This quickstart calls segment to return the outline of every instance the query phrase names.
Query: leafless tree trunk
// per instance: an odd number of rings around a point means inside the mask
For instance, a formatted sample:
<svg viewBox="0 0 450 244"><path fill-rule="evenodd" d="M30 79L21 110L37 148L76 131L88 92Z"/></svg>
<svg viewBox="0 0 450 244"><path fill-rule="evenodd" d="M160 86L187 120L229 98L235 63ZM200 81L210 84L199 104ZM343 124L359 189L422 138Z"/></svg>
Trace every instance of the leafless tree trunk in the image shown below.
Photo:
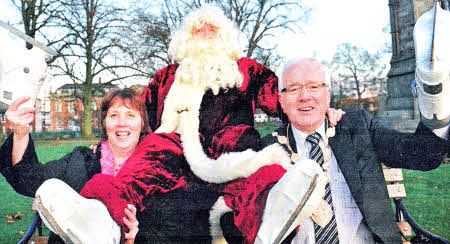
<svg viewBox="0 0 450 244"><path fill-rule="evenodd" d="M1 120L0 122L0 145L1 145L3 144L5 140L4 141L3 126ZM3 116L4 116L4 112L3 114L0 115Z"/></svg>
<svg viewBox="0 0 450 244"><path fill-rule="evenodd" d="M126 56L126 54L122 52L117 40L121 37L117 34L126 29L123 18L124 10L106 2L106 0L66 0L61 2L63 10L61 15L59 15L59 27L67 32L68 36L64 41L67 47L64 51L62 60L53 66L53 70L57 73L54 75L69 76L76 85L80 88L84 110L82 124L82 136L87 138L92 137L92 104L94 97L102 91L103 86L93 86L94 80L98 81L102 78L107 81L101 84L107 85L117 81L136 76L141 75L140 71L136 69Z"/></svg>
<svg viewBox="0 0 450 244"><path fill-rule="evenodd" d="M29 36L34 37L38 34L47 40L46 44L56 49L60 54L47 61L51 68L51 73L57 76L68 76L79 87L84 109L82 128L82 137L92 137L92 106L93 98L98 92L102 92L102 86L97 86L93 89L92 83L102 77L105 85L131 77L145 74L138 69L134 59L129 57L135 54L132 52L126 53L123 46L119 45L120 33L129 30L123 19L126 12L122 9L115 7L114 3L103 0L10 0L20 12L25 31ZM27 44L28 49L32 47Z"/></svg>

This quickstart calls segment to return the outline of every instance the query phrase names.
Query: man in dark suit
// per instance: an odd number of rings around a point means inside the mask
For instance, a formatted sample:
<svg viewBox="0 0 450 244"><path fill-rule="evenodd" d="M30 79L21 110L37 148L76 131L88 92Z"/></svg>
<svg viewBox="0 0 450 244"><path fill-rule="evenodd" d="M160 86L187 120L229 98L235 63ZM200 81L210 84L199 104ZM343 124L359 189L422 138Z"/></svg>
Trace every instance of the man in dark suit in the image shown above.
<svg viewBox="0 0 450 244"><path fill-rule="evenodd" d="M303 222L297 232L290 235L293 239L292 243L401 243L401 237L395 221L381 167L381 162L390 167L412 169L425 171L437 168L450 151L450 144L448 140L449 126L434 131L420 123L415 133L403 133L389 128L375 119L366 111L348 111L335 128L329 127L325 114L330 102L330 90L324 70L318 62L312 59L300 59L286 65L279 83L279 99L281 106L289 121L282 126L274 133L263 138L263 145L284 142L279 137L286 137L287 141L283 146L299 159L306 157L316 159L310 155L315 155L330 180L325 200L331 207L331 222L321 227L310 218Z"/></svg>

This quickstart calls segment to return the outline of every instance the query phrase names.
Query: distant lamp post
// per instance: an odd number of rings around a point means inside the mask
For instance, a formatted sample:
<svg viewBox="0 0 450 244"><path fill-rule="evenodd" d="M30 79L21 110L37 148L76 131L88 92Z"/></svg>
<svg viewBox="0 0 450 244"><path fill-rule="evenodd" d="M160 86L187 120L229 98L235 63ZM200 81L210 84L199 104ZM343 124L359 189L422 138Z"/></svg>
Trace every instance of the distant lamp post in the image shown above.
<svg viewBox="0 0 450 244"><path fill-rule="evenodd" d="M73 118L74 120L74 128L73 128L75 132L75 138L78 139L80 138L80 128L79 123L76 106L75 107L75 114Z"/></svg>

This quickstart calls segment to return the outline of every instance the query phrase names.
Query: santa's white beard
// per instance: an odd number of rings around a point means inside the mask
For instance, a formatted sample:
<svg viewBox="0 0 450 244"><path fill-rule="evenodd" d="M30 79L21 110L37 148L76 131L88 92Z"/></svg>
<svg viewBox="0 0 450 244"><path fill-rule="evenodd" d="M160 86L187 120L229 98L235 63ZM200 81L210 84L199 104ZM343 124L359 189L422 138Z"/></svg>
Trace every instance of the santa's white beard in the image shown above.
<svg viewBox="0 0 450 244"><path fill-rule="evenodd" d="M237 58L232 56L227 50L226 46L220 41L198 40L191 40L185 43L186 47L180 49L185 51L184 58L179 61L179 66L176 72L175 82L179 82L181 84L198 87L202 87L206 90L211 89L216 96L221 88L232 88L236 86L238 87L242 84L243 78L242 74L239 71L237 63Z"/></svg>

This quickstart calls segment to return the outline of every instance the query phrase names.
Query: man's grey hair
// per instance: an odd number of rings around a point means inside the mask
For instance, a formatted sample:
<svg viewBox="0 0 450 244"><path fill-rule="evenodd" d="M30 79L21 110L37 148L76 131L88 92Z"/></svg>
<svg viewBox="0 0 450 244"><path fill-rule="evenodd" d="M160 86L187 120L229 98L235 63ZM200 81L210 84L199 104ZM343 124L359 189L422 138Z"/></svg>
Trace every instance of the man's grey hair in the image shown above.
<svg viewBox="0 0 450 244"><path fill-rule="evenodd" d="M284 77L286 72L294 66L301 62L301 61L310 60L315 62L318 63L325 74L325 81L326 86L330 87L331 86L329 69L327 69L325 65L313 58L293 58L295 59L291 59L284 65L278 80L278 91L280 92L285 88L284 85Z"/></svg>

